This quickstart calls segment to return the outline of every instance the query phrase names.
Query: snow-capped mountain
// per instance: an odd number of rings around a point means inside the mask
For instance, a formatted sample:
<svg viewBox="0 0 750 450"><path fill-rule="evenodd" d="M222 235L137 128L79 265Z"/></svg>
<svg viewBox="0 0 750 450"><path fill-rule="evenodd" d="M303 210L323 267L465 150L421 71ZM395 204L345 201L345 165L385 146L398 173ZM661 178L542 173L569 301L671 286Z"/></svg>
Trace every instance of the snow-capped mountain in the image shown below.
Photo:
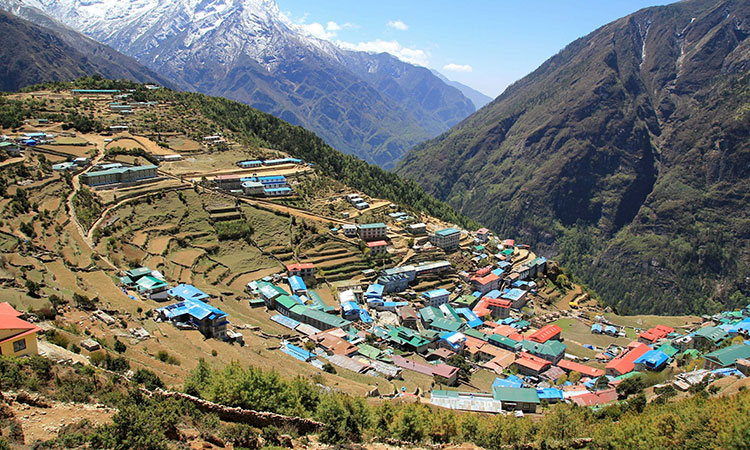
<svg viewBox="0 0 750 450"><path fill-rule="evenodd" d="M414 144L445 131L473 112L475 107L459 90L446 84L427 69L405 63L390 55L377 55L343 50L329 42L307 35L280 12L274 0L1 0L0 2L19 1L39 9L69 26L130 56L188 89L241 101L314 131L334 147L389 168Z"/></svg>

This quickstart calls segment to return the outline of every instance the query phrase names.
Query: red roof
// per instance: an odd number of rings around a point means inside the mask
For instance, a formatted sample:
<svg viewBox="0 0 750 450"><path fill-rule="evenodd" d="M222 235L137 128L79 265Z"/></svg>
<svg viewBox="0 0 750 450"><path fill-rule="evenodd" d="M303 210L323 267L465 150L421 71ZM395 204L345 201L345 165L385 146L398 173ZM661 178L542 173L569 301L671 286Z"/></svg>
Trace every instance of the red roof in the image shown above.
<svg viewBox="0 0 750 450"><path fill-rule="evenodd" d="M671 327L664 325L657 325L654 329L664 332L666 336L667 335L671 333L675 332L675 329Z"/></svg>
<svg viewBox="0 0 750 450"><path fill-rule="evenodd" d="M493 282L498 280L500 277L493 273L488 274L482 277L476 277L476 276L472 278L472 281L477 283L481 285L486 285Z"/></svg>
<svg viewBox="0 0 750 450"><path fill-rule="evenodd" d="M477 234L485 234L489 233L489 230L486 228L479 228L481 229L477 230Z"/></svg>
<svg viewBox="0 0 750 450"><path fill-rule="evenodd" d="M503 241L503 245L506 246L513 246L515 245L515 241L512 239L507 239Z"/></svg>
<svg viewBox="0 0 750 450"><path fill-rule="evenodd" d="M0 304L0 315L7 315L17 317L21 317L22 313L16 310L7 302L3 302L1 303Z"/></svg>
<svg viewBox="0 0 750 450"><path fill-rule="evenodd" d="M520 353L514 363L530 369L536 372L541 372L547 369L552 363L549 361L534 356L526 353Z"/></svg>
<svg viewBox="0 0 750 450"><path fill-rule="evenodd" d="M383 240L379 240L377 241L367 242L366 246L370 248L375 247L379 247L386 246L389 244L385 241Z"/></svg>
<svg viewBox="0 0 750 450"><path fill-rule="evenodd" d="M574 362L569 361L564 359L560 361L556 365L567 372L575 371L580 373L581 375L586 376L593 378L596 378L604 375L604 371L600 369L595 368Z"/></svg>
<svg viewBox="0 0 750 450"><path fill-rule="evenodd" d="M22 314L17 311L8 304L6 303L0 305L0 309L5 313L0 315L0 329L5 330L18 330L18 332L1 340L0 343L2 343L20 338L20 337L35 333L41 330L39 327L18 317L18 316Z"/></svg>
<svg viewBox="0 0 750 450"><path fill-rule="evenodd" d="M544 343L553 338L561 333L562 329L558 326L554 324L548 324L532 334L527 339L539 343Z"/></svg>
<svg viewBox="0 0 750 450"><path fill-rule="evenodd" d="M312 263L297 263L293 264L290 264L286 265L287 272L288 271L292 271L308 269L312 269L316 266Z"/></svg>
<svg viewBox="0 0 750 450"><path fill-rule="evenodd" d="M647 345L642 343L634 343L629 344L629 351L626 352L620 355L616 358L607 363L606 368L608 370L612 370L621 375L631 372L634 368L634 361L647 352L652 349Z"/></svg>
<svg viewBox="0 0 750 450"><path fill-rule="evenodd" d="M480 269L475 272L473 278L478 278L484 276L488 274L492 271L492 267L491 266L487 266L485 267Z"/></svg>
<svg viewBox="0 0 750 450"><path fill-rule="evenodd" d="M615 389L606 389L608 390L603 390L572 397L570 399L580 406L589 406L600 405L613 402L619 398Z"/></svg>
<svg viewBox="0 0 750 450"><path fill-rule="evenodd" d="M499 298L494 298L484 297L483 300L486 299L488 305L489 305L502 308L509 308L512 306L512 302L510 300Z"/></svg>
<svg viewBox="0 0 750 450"><path fill-rule="evenodd" d="M640 334L639 333L639 338L646 340L650 342L654 342L665 337L671 333L672 333L676 330L671 327L663 325L658 325Z"/></svg>

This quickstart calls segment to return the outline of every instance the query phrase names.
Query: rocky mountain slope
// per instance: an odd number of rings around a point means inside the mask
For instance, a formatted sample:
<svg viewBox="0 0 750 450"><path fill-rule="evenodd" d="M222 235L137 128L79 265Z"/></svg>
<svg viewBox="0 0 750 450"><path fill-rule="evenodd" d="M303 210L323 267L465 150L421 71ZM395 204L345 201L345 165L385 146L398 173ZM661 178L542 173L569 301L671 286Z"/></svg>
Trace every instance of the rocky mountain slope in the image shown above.
<svg viewBox="0 0 750 450"><path fill-rule="evenodd" d="M98 74L108 78L129 79L141 82L153 82L169 86L171 83L130 58L85 36L47 20L32 23L0 9L0 91L14 91L28 85L48 81L59 81L72 80L85 75ZM50 24L53 28L44 27Z"/></svg>
<svg viewBox="0 0 750 450"><path fill-rule="evenodd" d="M519 236L536 245L547 245L547 252L558 257L623 313L701 312L718 308L717 303L736 305L747 302L750 291L750 181L750 3L741 1L689 0L667 6L644 9L605 26L571 44L451 131L417 147L406 157L397 172L419 181L427 190L472 217L506 234Z"/></svg>
<svg viewBox="0 0 750 450"><path fill-rule="evenodd" d="M109 0L88 1L76 0L26 0L25 4L35 7L93 38L129 55L188 89L243 102L295 124L313 130L334 147L385 167L390 167L412 146L451 127L474 111L473 105L459 90L444 83L426 69L403 63L389 54L372 55L342 50L331 43L308 36L284 17L273 0L182 0L178 1L152 0L122 3Z"/></svg>

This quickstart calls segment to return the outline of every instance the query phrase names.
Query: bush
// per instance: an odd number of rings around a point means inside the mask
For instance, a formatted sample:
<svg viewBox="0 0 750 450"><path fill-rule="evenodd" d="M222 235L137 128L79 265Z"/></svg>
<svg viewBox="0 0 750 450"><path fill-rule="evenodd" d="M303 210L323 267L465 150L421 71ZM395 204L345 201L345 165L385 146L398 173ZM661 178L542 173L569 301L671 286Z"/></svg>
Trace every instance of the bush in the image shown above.
<svg viewBox="0 0 750 450"><path fill-rule="evenodd" d="M115 337L114 342L113 348L116 352L120 353L124 353L127 349L127 346L121 341Z"/></svg>
<svg viewBox="0 0 750 450"><path fill-rule="evenodd" d="M239 423L226 426L223 430L222 437L225 440L233 443L234 448L242 448L252 450L258 450L261 446L260 433L254 428L248 425Z"/></svg>
<svg viewBox="0 0 750 450"><path fill-rule="evenodd" d="M157 388L164 388L165 386L162 380L155 373L149 370L141 368L136 371L132 378L133 381L144 386L146 389L153 390Z"/></svg>
<svg viewBox="0 0 750 450"><path fill-rule="evenodd" d="M45 335L48 342L55 345L65 348L68 348L69 341L67 337L55 330L49 330Z"/></svg>
<svg viewBox="0 0 750 450"><path fill-rule="evenodd" d="M180 361L175 356L171 355L166 351L165 350L161 350L157 352L156 359L161 360L159 361L165 362L172 365L180 365Z"/></svg>

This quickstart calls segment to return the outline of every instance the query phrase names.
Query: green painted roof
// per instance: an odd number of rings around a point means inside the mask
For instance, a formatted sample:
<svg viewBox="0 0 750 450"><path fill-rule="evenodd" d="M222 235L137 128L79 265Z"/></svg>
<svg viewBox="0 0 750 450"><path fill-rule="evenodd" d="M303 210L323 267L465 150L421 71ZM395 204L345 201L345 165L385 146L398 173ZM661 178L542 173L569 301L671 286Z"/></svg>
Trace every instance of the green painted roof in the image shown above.
<svg viewBox="0 0 750 450"><path fill-rule="evenodd" d="M478 299L472 295L464 295L454 300L454 302L462 306L471 307Z"/></svg>
<svg viewBox="0 0 750 450"><path fill-rule="evenodd" d="M157 169L157 167L153 165L145 165L141 166L123 167L114 168L98 171L92 171L85 173L80 176L84 177L88 177L103 176L122 173L144 171L146 170Z"/></svg>
<svg viewBox="0 0 750 450"><path fill-rule="evenodd" d="M275 299L275 301L286 309L288 310L292 310L292 308L296 305L303 306L288 295L281 295Z"/></svg>
<svg viewBox="0 0 750 450"><path fill-rule="evenodd" d="M449 331L453 332L458 331L462 328L463 324L464 323L444 318L437 318L431 322L429 326L433 328L445 331Z"/></svg>
<svg viewBox="0 0 750 450"><path fill-rule="evenodd" d="M565 352L566 345L557 340L550 340L544 343L538 343L526 340L521 343L523 349L533 354L552 357L553 359Z"/></svg>
<svg viewBox="0 0 750 450"><path fill-rule="evenodd" d="M502 346L510 348L514 348L518 345L518 341L516 341L508 337L497 334L492 334L487 338L488 342L495 344L499 344Z"/></svg>
<svg viewBox="0 0 750 450"><path fill-rule="evenodd" d="M462 332L467 336L469 336L483 341L487 341L488 339L488 335L484 333L474 329L470 328Z"/></svg>
<svg viewBox="0 0 750 450"><path fill-rule="evenodd" d="M447 229L443 229L436 231L436 235L444 236L448 236L456 233L460 233L459 229L453 228L445 228Z"/></svg>
<svg viewBox="0 0 750 450"><path fill-rule="evenodd" d="M377 359L380 355L382 351L368 344L362 344L358 346L358 352L362 355L369 358L373 359Z"/></svg>
<svg viewBox="0 0 750 450"><path fill-rule="evenodd" d="M136 283L139 289L154 289L160 287L167 286L167 283L164 281L149 275L140 278Z"/></svg>
<svg viewBox="0 0 750 450"><path fill-rule="evenodd" d="M737 359L743 359L750 358L750 346L743 344L737 344L739 345L734 345L712 352L704 356L705 360L710 360L718 364L723 367L726 367L734 364Z"/></svg>
<svg viewBox="0 0 750 450"><path fill-rule="evenodd" d="M371 229L380 228L384 228L387 226L383 223L371 223L369 224L365 224L359 225L360 230L361 229Z"/></svg>
<svg viewBox="0 0 750 450"><path fill-rule="evenodd" d="M668 343L666 343L662 345L656 349L666 354L667 356L672 357L678 353L679 353L679 349L675 348L675 347Z"/></svg>
<svg viewBox="0 0 750 450"><path fill-rule="evenodd" d="M150 268L146 267L138 267L140 268L131 269L125 272L128 277L135 278L149 274L152 272Z"/></svg>
<svg viewBox="0 0 750 450"><path fill-rule="evenodd" d="M421 316L423 321L427 322L431 322L439 318L443 318L443 314L437 307L431 306L426 307L422 308L418 311Z"/></svg>
<svg viewBox="0 0 750 450"><path fill-rule="evenodd" d="M533 388L520 388L497 386L493 386L492 390L494 399L504 402L540 403L537 391Z"/></svg>
<svg viewBox="0 0 750 450"><path fill-rule="evenodd" d="M304 306L305 310L304 315L318 321L328 325L334 328L344 327L350 324L351 322L340 317L310 308Z"/></svg>
<svg viewBox="0 0 750 450"><path fill-rule="evenodd" d="M718 342L729 337L728 333L720 328L716 327L705 327L698 329L695 333L696 336L699 336L714 342Z"/></svg>

